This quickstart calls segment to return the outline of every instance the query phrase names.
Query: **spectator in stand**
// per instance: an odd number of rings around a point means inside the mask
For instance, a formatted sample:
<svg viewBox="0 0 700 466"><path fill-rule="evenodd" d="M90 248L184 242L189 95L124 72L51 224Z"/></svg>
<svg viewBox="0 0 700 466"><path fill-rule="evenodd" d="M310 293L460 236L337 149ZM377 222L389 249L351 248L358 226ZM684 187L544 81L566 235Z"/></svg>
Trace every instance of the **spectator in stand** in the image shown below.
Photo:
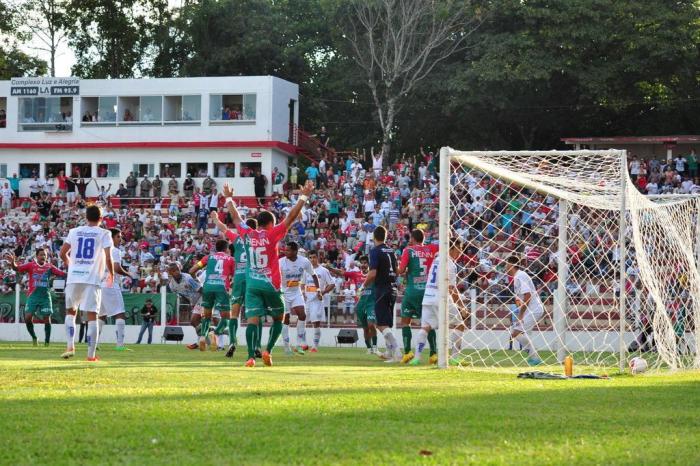
<svg viewBox="0 0 700 466"><path fill-rule="evenodd" d="M640 173L640 162L637 157L638 156L632 156L630 161L629 164L629 168L630 176L633 182L636 182L638 177Z"/></svg>
<svg viewBox="0 0 700 466"><path fill-rule="evenodd" d="M296 188L298 184L298 177L299 169L296 164L297 163L292 163L291 167L289 168L290 174L290 178L289 178L291 186L291 189L296 189Z"/></svg>
<svg viewBox="0 0 700 466"><path fill-rule="evenodd" d="M685 175L686 171L686 158L680 155L674 160L675 164L675 171L682 177Z"/></svg>
<svg viewBox="0 0 700 466"><path fill-rule="evenodd" d="M0 189L1 205L0 211L4 214L8 213L12 207L12 200L14 197L14 192L10 187L8 182L6 182L1 190Z"/></svg>
<svg viewBox="0 0 700 466"><path fill-rule="evenodd" d="M13 173L13 177L8 180L10 184L10 187L13 191L15 195L15 198L19 198L19 192L20 178L18 178L17 173Z"/></svg>
<svg viewBox="0 0 700 466"><path fill-rule="evenodd" d="M140 344L144 334L148 329L148 338L147 343L151 345L152 341L153 328L155 321L156 317L158 314L158 310L153 304L152 300L148 299L145 304L141 309L142 323L138 338L135 344Z"/></svg>
<svg viewBox="0 0 700 466"><path fill-rule="evenodd" d="M305 172L306 174L308 179L314 183L316 188L318 189L319 187L318 179L319 171L317 167L317 163L313 162L311 165L306 168Z"/></svg>
<svg viewBox="0 0 700 466"><path fill-rule="evenodd" d="M184 182L183 183L183 188L184 194L187 199L191 199L193 197L194 189L195 191L195 186L194 182L190 173L188 173L186 178Z"/></svg>
<svg viewBox="0 0 700 466"><path fill-rule="evenodd" d="M125 184L126 182L126 187L128 191L128 197L133 198L137 197L136 196L136 190L138 182L137 178L134 174L134 172L130 172L129 176L126 179Z"/></svg>
<svg viewBox="0 0 700 466"><path fill-rule="evenodd" d="M64 197L66 193L67 189L67 181L66 183L67 178L65 175L63 170L60 170L58 176L56 177L57 187L56 196L59 197Z"/></svg>
<svg viewBox="0 0 700 466"><path fill-rule="evenodd" d="M322 126L319 133L312 136L313 137L317 137L320 143L320 147L322 155L326 155L330 148L330 136L327 131L325 126Z"/></svg>
<svg viewBox="0 0 700 466"><path fill-rule="evenodd" d="M202 184L202 190L206 196L210 195L212 191L216 186L216 182L207 174Z"/></svg>
<svg viewBox="0 0 700 466"><path fill-rule="evenodd" d="M265 175L258 169L255 173L254 182L254 190L257 201L259 207L263 207L265 203L266 188L268 181Z"/></svg>
<svg viewBox="0 0 700 466"><path fill-rule="evenodd" d="M168 194L171 195L175 194L175 195L179 194L178 187L178 183L174 174L173 174L168 182Z"/></svg>
<svg viewBox="0 0 700 466"><path fill-rule="evenodd" d="M697 178L700 174L698 171L698 158L695 149L691 149L690 154L686 157L686 161L688 169L688 175L692 178Z"/></svg>
<svg viewBox="0 0 700 466"><path fill-rule="evenodd" d="M219 195L217 190L213 188L212 192L209 197L208 204L209 210L210 212L214 212L218 211L219 201L220 195Z"/></svg>
<svg viewBox="0 0 700 466"><path fill-rule="evenodd" d="M151 196L151 192L152 184L150 180L148 179L148 175L144 175L143 179L140 184L140 197L143 198L150 198Z"/></svg>
<svg viewBox="0 0 700 466"><path fill-rule="evenodd" d="M155 179L152 181L153 197L161 197L162 193L162 188L163 184L161 179L160 179L159 175L155 175Z"/></svg>
<svg viewBox="0 0 700 466"><path fill-rule="evenodd" d="M30 187L30 198L36 201L40 198L43 187L42 182L37 178L39 177L35 176L31 182Z"/></svg>
<svg viewBox="0 0 700 466"><path fill-rule="evenodd" d="M4 109L0 109L0 128L5 128L6 126L6 112Z"/></svg>
<svg viewBox="0 0 700 466"><path fill-rule="evenodd" d="M272 173L272 193L283 195L283 185L285 176L281 172L276 166Z"/></svg>
<svg viewBox="0 0 700 466"><path fill-rule="evenodd" d="M123 183L120 183L119 187L116 192L116 196L120 198L121 203L124 207L128 206L128 200L126 199L128 196L128 191L126 187L125 187Z"/></svg>

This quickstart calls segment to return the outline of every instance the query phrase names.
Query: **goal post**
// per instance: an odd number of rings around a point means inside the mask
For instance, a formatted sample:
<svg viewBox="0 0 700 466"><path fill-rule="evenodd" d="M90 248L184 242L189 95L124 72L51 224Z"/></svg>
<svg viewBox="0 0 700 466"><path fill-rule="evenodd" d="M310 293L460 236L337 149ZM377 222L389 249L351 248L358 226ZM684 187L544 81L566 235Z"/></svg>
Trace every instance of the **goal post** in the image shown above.
<svg viewBox="0 0 700 466"><path fill-rule="evenodd" d="M444 368L451 365L520 369L540 359L544 367L561 363L567 355L592 372L624 371L629 357L642 354L653 368L700 368L697 344L700 339L700 275L697 268L700 255L700 196L670 196L657 199L640 194L628 174L626 151L457 151L445 146L440 152L439 193L439 293L438 366ZM509 256L531 280L534 293L529 294L534 301L520 317L521 302L516 305L512 282L514 269L505 265ZM466 248L457 265L457 285L461 302L451 303L448 272L450 239L459 236ZM528 327L525 332L511 332L517 326Z"/></svg>

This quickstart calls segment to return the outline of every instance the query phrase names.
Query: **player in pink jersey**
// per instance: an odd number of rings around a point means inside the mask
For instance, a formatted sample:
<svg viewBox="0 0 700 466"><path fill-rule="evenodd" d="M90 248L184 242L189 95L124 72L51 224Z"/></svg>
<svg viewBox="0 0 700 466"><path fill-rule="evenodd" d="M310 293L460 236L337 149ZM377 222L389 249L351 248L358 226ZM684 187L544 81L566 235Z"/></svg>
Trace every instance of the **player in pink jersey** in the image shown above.
<svg viewBox="0 0 700 466"><path fill-rule="evenodd" d="M14 255L8 253L7 257L10 267L20 273L28 273L28 282L26 291L27 299L25 306L25 324L35 346L37 346L37 339L34 329L34 318L38 319L44 322L45 330L45 346L49 346L51 331L51 317L53 310L49 283L51 276L65 277L66 273L60 270L46 261L47 257L46 249L41 248L36 251L34 260L18 266L15 259Z"/></svg>
<svg viewBox="0 0 700 466"><path fill-rule="evenodd" d="M252 368L255 364L255 348L260 318L269 315L274 319L266 349L262 354L264 365L272 366L271 352L282 331L282 322L284 311L284 305L281 292L281 276L279 262L279 250L278 243L284 238L314 189L314 184L307 180L296 203L284 220L277 225L274 214L263 209L257 216L258 229L252 229L244 223L232 199L233 191L227 184L223 190L236 229L245 242L247 253L247 271L245 300L247 325L246 332L246 339L248 347L248 360L245 365Z"/></svg>

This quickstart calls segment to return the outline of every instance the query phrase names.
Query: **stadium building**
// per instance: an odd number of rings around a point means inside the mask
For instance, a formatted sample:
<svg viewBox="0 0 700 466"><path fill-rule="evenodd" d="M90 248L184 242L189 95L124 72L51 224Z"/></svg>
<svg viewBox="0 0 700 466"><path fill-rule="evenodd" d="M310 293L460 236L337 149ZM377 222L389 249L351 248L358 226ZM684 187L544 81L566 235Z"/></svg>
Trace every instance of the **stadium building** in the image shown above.
<svg viewBox="0 0 700 466"><path fill-rule="evenodd" d="M297 155L298 85L272 76L149 79L86 80L74 78L14 78L10 81L0 81L0 178L11 177L16 173L21 178L20 195L27 197L32 176L56 176L61 172L84 178L96 178L100 185L112 184L112 194L132 171L142 179L144 175L169 179L174 175L181 186L188 173L199 187L208 174L220 185L224 182L232 183L238 196L254 196L253 175L258 169L269 178L274 168L286 174L290 156ZM86 194L90 197L97 194L97 184L91 183Z"/></svg>

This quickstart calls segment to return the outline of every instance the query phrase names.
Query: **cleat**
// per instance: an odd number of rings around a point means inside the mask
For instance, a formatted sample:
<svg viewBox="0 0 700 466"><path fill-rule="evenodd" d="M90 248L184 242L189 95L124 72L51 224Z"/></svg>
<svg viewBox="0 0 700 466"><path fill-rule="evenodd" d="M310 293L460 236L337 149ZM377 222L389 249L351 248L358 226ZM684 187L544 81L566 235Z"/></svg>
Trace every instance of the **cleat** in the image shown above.
<svg viewBox="0 0 700 466"><path fill-rule="evenodd" d="M415 358L415 357L409 361L408 364L412 366L417 366L421 365L421 363L420 358Z"/></svg>
<svg viewBox="0 0 700 466"><path fill-rule="evenodd" d="M115 349L115 351L123 352L132 351L134 351L124 346L116 346ZM189 344L188 346L190 346ZM196 349L196 346L195 347Z"/></svg>
<svg viewBox="0 0 700 466"><path fill-rule="evenodd" d="M208 337L209 341L210 351L214 352L218 350L218 336L212 331L210 331Z"/></svg>
<svg viewBox="0 0 700 466"><path fill-rule="evenodd" d="M270 353L268 351L264 351L262 354L262 358L265 366L272 366L272 361Z"/></svg>
<svg viewBox="0 0 700 466"><path fill-rule="evenodd" d="M32 338L32 343L34 347L37 347L38 346L38 342L37 338Z"/></svg>
<svg viewBox="0 0 700 466"><path fill-rule="evenodd" d="M391 359L391 355L390 357L387 353L377 352L376 353L376 354L379 358L383 360L387 360Z"/></svg>
<svg viewBox="0 0 700 466"><path fill-rule="evenodd" d="M410 361L414 359L414 354L412 351L408 353L405 353L402 357L401 362L402 364L406 364L410 362Z"/></svg>
<svg viewBox="0 0 700 466"><path fill-rule="evenodd" d="M429 359L429 363L432 365L436 365L438 362L438 358L437 354L432 354Z"/></svg>
<svg viewBox="0 0 700 466"><path fill-rule="evenodd" d="M198 346L200 351L202 352L206 351L206 339L204 336L200 336Z"/></svg>
<svg viewBox="0 0 700 466"><path fill-rule="evenodd" d="M51 344L47 341L45 342L44 343L44 347L49 347L50 345Z"/></svg>
<svg viewBox="0 0 700 466"><path fill-rule="evenodd" d="M294 354L294 353L291 348L285 348L285 350L284 351L286 356L293 356Z"/></svg>
<svg viewBox="0 0 700 466"><path fill-rule="evenodd" d="M235 344L230 344L232 345L229 345L228 349L225 355L225 357L230 358L232 358L236 350L236 348Z"/></svg>
<svg viewBox="0 0 700 466"><path fill-rule="evenodd" d="M528 358L527 361L528 365L531 366L537 366L541 364L542 364L542 360L538 358Z"/></svg>
<svg viewBox="0 0 700 466"><path fill-rule="evenodd" d="M453 366L461 366L463 361L463 360L456 357L449 358L448 365Z"/></svg>
<svg viewBox="0 0 700 466"><path fill-rule="evenodd" d="M304 351L308 351L309 350L309 346L306 344L302 344L304 345L300 345L299 348Z"/></svg>
<svg viewBox="0 0 700 466"><path fill-rule="evenodd" d="M92 358L88 357L86 360L86 361L91 362L99 362L100 360L101 359L97 356L96 356Z"/></svg>
<svg viewBox="0 0 700 466"><path fill-rule="evenodd" d="M311 348L310 352L313 353L318 353L318 349L314 347L315 348Z"/></svg>
<svg viewBox="0 0 700 466"><path fill-rule="evenodd" d="M73 349L69 349L71 350L68 350L61 355L61 358L66 359L68 359L74 356L75 354L75 350Z"/></svg>
<svg viewBox="0 0 700 466"><path fill-rule="evenodd" d="M247 360L244 365L246 367L255 367L256 363L254 358L251 358Z"/></svg>
<svg viewBox="0 0 700 466"><path fill-rule="evenodd" d="M293 350L294 352L300 355L304 355L305 353L304 349L300 346L293 348Z"/></svg>
<svg viewBox="0 0 700 466"><path fill-rule="evenodd" d="M262 358L262 354L260 349L256 349L255 352L255 358Z"/></svg>
<svg viewBox="0 0 700 466"><path fill-rule="evenodd" d="M199 347L198 343L194 343L186 345L186 348L191 350L195 350L199 348Z"/></svg>
<svg viewBox="0 0 700 466"><path fill-rule="evenodd" d="M368 348L367 350L367 354L369 355L373 355L374 354L374 350L372 348Z"/></svg>

